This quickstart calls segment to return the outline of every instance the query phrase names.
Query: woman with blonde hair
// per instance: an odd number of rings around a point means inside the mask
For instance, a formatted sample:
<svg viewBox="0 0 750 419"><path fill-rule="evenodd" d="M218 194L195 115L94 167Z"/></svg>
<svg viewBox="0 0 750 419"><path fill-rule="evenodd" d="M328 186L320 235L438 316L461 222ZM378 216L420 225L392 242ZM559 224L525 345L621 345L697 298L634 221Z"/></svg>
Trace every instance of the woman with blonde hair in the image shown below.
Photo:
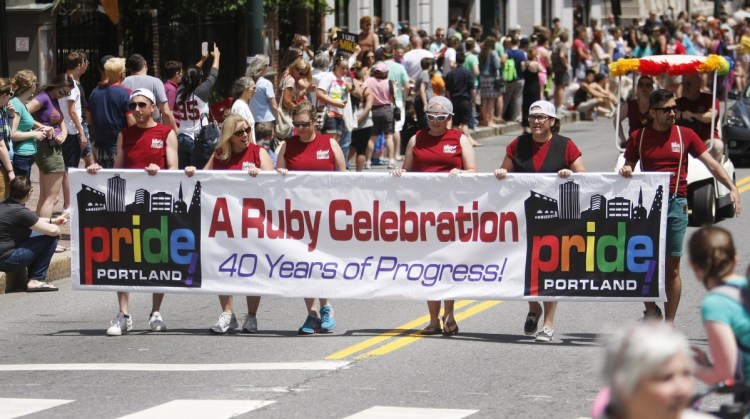
<svg viewBox="0 0 750 419"><path fill-rule="evenodd" d="M242 116L233 114L224 119L220 141L215 153L210 157L203 170L242 170L254 177L261 171L274 171L274 166L270 156L264 148L252 142L250 136L253 128ZM239 327L236 317L233 311L233 295L220 295L219 300L223 310L216 324L210 328L211 332L218 334L224 334L230 329L235 329ZM246 296L248 311L241 331L249 333L257 333L257 312L261 297L257 296ZM195 173L196 167L190 166L185 168L186 175L191 176Z"/></svg>
<svg viewBox="0 0 750 419"><path fill-rule="evenodd" d="M287 68L287 73L282 79L280 83L280 92L282 109L289 115L297 104L307 99L306 95L309 89L312 85L312 69L310 63L303 58L298 58Z"/></svg>

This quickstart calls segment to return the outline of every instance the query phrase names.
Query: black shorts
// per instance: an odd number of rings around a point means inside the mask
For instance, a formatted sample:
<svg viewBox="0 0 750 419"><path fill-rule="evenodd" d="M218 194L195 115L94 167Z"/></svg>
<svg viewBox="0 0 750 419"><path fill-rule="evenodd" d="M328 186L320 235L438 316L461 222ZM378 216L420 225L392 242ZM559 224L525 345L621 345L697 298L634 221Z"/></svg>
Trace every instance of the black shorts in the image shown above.
<svg viewBox="0 0 750 419"><path fill-rule="evenodd" d="M81 142L81 138L79 134L68 134L65 141L62 145L63 158L66 168L78 168L80 164L80 160L82 155Z"/></svg>
<svg viewBox="0 0 750 419"><path fill-rule="evenodd" d="M468 125L472 115L472 103L471 99L463 97L456 97L452 101L454 107L453 124L454 126L463 125Z"/></svg>
<svg viewBox="0 0 750 419"><path fill-rule="evenodd" d="M359 156L366 155L369 140L371 136L372 132L372 127L368 127L360 129L356 129L352 131L352 136L350 148L354 148L356 151L356 155Z"/></svg>

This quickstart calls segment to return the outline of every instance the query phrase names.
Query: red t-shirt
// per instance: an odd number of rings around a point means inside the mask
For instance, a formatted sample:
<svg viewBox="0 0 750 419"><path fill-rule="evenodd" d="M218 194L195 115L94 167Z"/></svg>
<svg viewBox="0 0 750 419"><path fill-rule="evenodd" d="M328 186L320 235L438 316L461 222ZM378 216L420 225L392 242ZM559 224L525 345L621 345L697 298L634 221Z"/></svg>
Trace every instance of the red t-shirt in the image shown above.
<svg viewBox="0 0 750 419"><path fill-rule="evenodd" d="M676 105L680 111L690 111L694 113L701 114L705 113L711 108L712 94L702 92L696 100L692 101L683 96L683 97L676 99ZM711 123L704 123L694 120L680 120L680 125L691 128L701 139L706 140L711 139ZM718 126L719 124L719 101L717 98L714 104L715 116L715 121L713 138L719 138Z"/></svg>
<svg viewBox="0 0 750 419"><path fill-rule="evenodd" d="M135 169L142 169L153 163L157 165L162 169L166 169L166 159L167 139L172 129L165 125L158 123L153 127L147 128L139 128L138 125L122 129L122 144L124 156L124 168Z"/></svg>
<svg viewBox="0 0 750 419"><path fill-rule="evenodd" d="M421 130L417 132L415 145L412 150L412 171L419 172L448 172L454 169L463 169L462 150L460 139L462 135L461 131L449 128L443 136L434 136L430 135L428 130Z"/></svg>
<svg viewBox="0 0 750 419"><path fill-rule="evenodd" d="M629 124L629 134L632 134L632 132L650 124L650 118L648 109L644 114L640 112L637 100L630 100L627 102L628 106L628 111L627 116Z"/></svg>
<svg viewBox="0 0 750 419"><path fill-rule="evenodd" d="M285 141L286 145L284 156L285 163L288 170L309 171L335 171L335 155L330 143L331 139L330 135L317 133L312 141L308 143L303 143L298 135L293 136Z"/></svg>
<svg viewBox="0 0 750 419"><path fill-rule="evenodd" d="M539 172L547 156L552 139L540 147L534 145L532 148L532 158L534 167L536 172ZM568 140L565 152L565 159L567 167L570 167L575 160L582 156L582 154L572 140ZM506 147L506 153L509 158L512 159L516 157L516 153L518 142L518 136Z"/></svg>
<svg viewBox="0 0 750 419"><path fill-rule="evenodd" d="M671 195L675 192L676 183L679 179L679 186L676 194L680 197L687 197L687 175L688 153L697 158L708 150L703 141L689 128L674 126L668 131L658 131L650 126L644 128L643 143L640 147L639 154L639 144L641 136L641 129L632 133L626 147L625 156L626 161L637 163L640 155L643 171L660 172L668 172L677 175L678 166L680 166L679 176L670 176L669 194ZM682 158L680 161L680 139L678 133L678 127L682 135Z"/></svg>
<svg viewBox="0 0 750 419"><path fill-rule="evenodd" d="M260 152L261 146L255 144L249 143L247 148L244 152L234 153L230 155L228 159L224 160L220 160L215 154L213 162L213 169L218 170L242 170L246 171L250 168L261 168Z"/></svg>

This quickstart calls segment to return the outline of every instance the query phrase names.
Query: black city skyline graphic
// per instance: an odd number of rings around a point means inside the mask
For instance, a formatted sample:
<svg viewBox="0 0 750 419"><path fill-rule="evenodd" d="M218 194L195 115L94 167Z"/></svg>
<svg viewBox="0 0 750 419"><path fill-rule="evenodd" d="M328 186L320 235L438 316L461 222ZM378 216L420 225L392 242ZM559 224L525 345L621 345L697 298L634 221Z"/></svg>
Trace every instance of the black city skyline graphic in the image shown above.
<svg viewBox="0 0 750 419"><path fill-rule="evenodd" d="M127 181L118 174L108 179L105 192L83 183L77 194L79 218L79 236L83 244L80 259L81 274L80 281L81 285L115 285L201 288L201 276L200 247L201 241L201 183L197 180L189 203L185 202L182 181L175 194L164 190L150 191L145 188L138 188L132 195L132 201L127 201ZM175 263L171 258L171 249L167 250L168 263L151 263L144 258L145 252L158 253L164 251L163 246L169 244L172 232L177 229L186 229L192 231L195 245L191 263L185 264ZM166 236L166 242L159 239L150 240L146 249L146 243L141 241L140 256L136 256L134 231L138 231L138 235L143 241L145 232L150 229L159 229L160 238ZM109 234L109 243L104 244L104 239L97 235L87 244L86 228L90 231L102 226ZM121 229L129 230L132 241L112 239ZM108 247L110 256L103 262L91 261L93 254L101 255ZM114 271L130 270L127 278L111 278ZM96 276L103 269L108 271L109 277ZM179 280L175 280L175 272L179 272ZM165 223L167 227L166 233L162 231Z"/></svg>
<svg viewBox="0 0 750 419"><path fill-rule="evenodd" d="M626 234L625 243L631 236L640 235L649 236L653 242L655 258L659 250L659 232L661 220L664 189L663 184L657 187L649 210L644 205L643 190L641 186L636 202L620 195L609 198L602 194L592 194L587 209L581 211L580 185L570 178L559 185L558 199L538 193L532 190L529 197L523 202L527 224L527 250L525 284L525 295L531 295L532 259L547 260L551 257L550 250L546 248L539 254L534 254L533 241L535 237L553 235L560 238L564 236L594 236L598 238L605 235L618 236L618 222L626 222ZM542 273L539 278L538 296L567 296L590 297L616 296L625 297L658 297L658 268L645 274L628 272L603 273L596 269L592 272L586 272L586 255L573 249L570 253L570 272L556 271L546 275L555 279L591 279L601 284L605 278L623 280L635 280L639 283L636 290L629 291L571 290L547 289L543 288ZM616 249L608 248L604 256L609 262L616 257ZM595 222L596 232L587 232L588 222Z"/></svg>

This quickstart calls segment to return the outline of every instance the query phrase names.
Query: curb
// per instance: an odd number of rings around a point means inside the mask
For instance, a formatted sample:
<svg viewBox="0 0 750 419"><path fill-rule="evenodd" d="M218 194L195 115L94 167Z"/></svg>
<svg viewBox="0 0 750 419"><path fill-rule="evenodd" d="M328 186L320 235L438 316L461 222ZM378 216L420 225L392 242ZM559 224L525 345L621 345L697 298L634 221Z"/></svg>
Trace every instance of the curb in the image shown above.
<svg viewBox="0 0 750 419"><path fill-rule="evenodd" d="M52 282L70 277L71 273L71 249L64 252L55 254L51 260L47 278L48 282ZM11 273L0 272L0 294L12 292L21 292L26 290L27 277L25 269L20 271Z"/></svg>
<svg viewBox="0 0 750 419"><path fill-rule="evenodd" d="M71 249L64 252L56 254L52 258L49 269L47 280L53 282L70 277L71 273ZM0 272L0 295L11 292L24 291L26 284L26 272L22 271L11 273ZM521 124L515 122L511 123L507 123L495 128L491 127L484 127L478 128L472 133L473 139L480 140L513 133L521 131ZM571 112L560 116L561 124L575 123L580 120L578 112Z"/></svg>

